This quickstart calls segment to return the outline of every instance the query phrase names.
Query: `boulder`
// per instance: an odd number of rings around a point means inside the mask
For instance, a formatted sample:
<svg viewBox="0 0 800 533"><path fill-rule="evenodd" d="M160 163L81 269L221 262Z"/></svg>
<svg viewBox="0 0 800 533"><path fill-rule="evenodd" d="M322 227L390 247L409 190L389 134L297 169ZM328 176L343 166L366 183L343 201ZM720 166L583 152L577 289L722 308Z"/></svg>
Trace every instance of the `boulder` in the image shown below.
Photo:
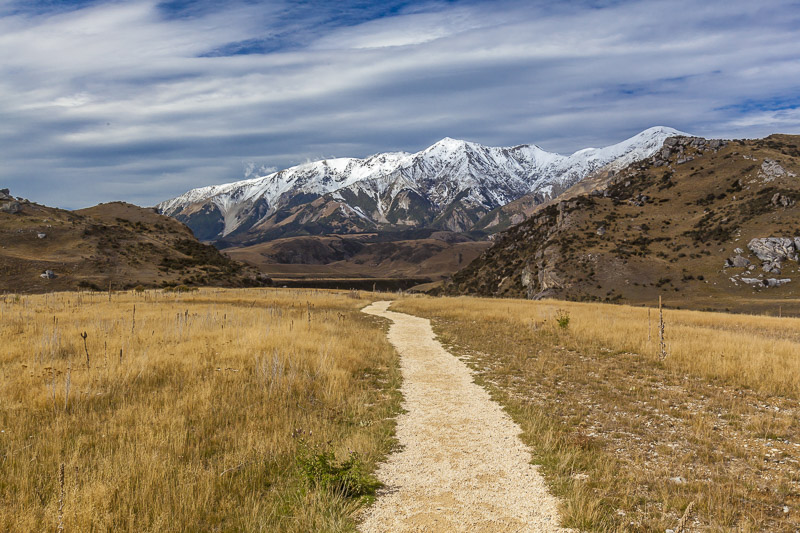
<svg viewBox="0 0 800 533"><path fill-rule="evenodd" d="M55 273L51 270L47 270L39 276L44 279L53 279L56 277Z"/></svg>
<svg viewBox="0 0 800 533"><path fill-rule="evenodd" d="M773 262L763 262L762 268L765 272L777 274L781 274L781 268L782 266L780 261L775 261Z"/></svg>
<svg viewBox="0 0 800 533"><path fill-rule="evenodd" d="M768 287L777 287L790 282L792 280L790 279L783 279L769 278L764 280L763 279L763 284Z"/></svg>
<svg viewBox="0 0 800 533"><path fill-rule="evenodd" d="M599 236L601 236L605 235L606 231L606 230L603 225L596 230L596 234Z"/></svg>
<svg viewBox="0 0 800 533"><path fill-rule="evenodd" d="M750 266L750 261L746 258L740 255L737 255L728 259L726 262L726 266L729 266L739 268L746 268Z"/></svg>
<svg viewBox="0 0 800 533"><path fill-rule="evenodd" d="M0 201L5 200L13 200L13 198L10 194L10 192L8 188L3 188L5 189L0 189Z"/></svg>
<svg viewBox="0 0 800 533"><path fill-rule="evenodd" d="M664 140L663 146L668 147L672 147L676 146L679 142L680 137L670 137Z"/></svg>

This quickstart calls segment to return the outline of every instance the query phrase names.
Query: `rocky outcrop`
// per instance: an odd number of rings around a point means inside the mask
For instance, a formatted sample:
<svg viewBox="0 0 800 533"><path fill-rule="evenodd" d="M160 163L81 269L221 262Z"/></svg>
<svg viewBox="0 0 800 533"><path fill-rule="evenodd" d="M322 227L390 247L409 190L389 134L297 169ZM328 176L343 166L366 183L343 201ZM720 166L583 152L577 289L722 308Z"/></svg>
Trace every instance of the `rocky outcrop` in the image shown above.
<svg viewBox="0 0 800 533"><path fill-rule="evenodd" d="M22 208L20 203L14 200L0 204L0 212L3 212L11 214L15 214L21 212Z"/></svg>
<svg viewBox="0 0 800 533"><path fill-rule="evenodd" d="M781 166L779 162L771 159L764 159L758 174L758 176L763 182L767 183L779 178L788 177L792 178L797 176L792 172L788 171ZM773 202L775 200L773 196Z"/></svg>
<svg viewBox="0 0 800 533"><path fill-rule="evenodd" d="M719 139L706 139L699 137L672 137L665 140L662 149L654 157L653 166L658 167L668 165L673 158L676 164L682 164L692 160L697 155L708 151L715 152L727 145L727 141Z"/></svg>
<svg viewBox="0 0 800 533"><path fill-rule="evenodd" d="M788 238L768 237L770 238L754 238L747 245L751 252L764 262L774 263L786 260L798 261L798 249L800 246L800 237Z"/></svg>
<svg viewBox="0 0 800 533"><path fill-rule="evenodd" d="M789 238L783 237L770 237L768 238L754 238L748 243L747 247L762 263L762 271L773 274L781 274L783 261L789 260L797 262L800 257L800 237ZM745 252L739 247L733 251L738 255L726 259L724 268L747 268L751 270L755 268L747 258L740 254Z"/></svg>
<svg viewBox="0 0 800 533"><path fill-rule="evenodd" d="M21 212L22 208L20 202L10 195L9 189L5 188L0 190L0 212L3 212L11 214L15 214Z"/></svg>
<svg viewBox="0 0 800 533"><path fill-rule="evenodd" d="M781 207L785 208L793 206L795 204L795 200L787 196L780 193L775 193L771 200L771 204L776 207Z"/></svg>
<svg viewBox="0 0 800 533"><path fill-rule="evenodd" d="M555 267L560 261L560 257L558 251L552 246L537 250L534 256L534 261L526 265L521 272L520 276L521 282L526 291L526 295L528 299L538 300L551 296L559 289L563 288L563 282L559 273Z"/></svg>

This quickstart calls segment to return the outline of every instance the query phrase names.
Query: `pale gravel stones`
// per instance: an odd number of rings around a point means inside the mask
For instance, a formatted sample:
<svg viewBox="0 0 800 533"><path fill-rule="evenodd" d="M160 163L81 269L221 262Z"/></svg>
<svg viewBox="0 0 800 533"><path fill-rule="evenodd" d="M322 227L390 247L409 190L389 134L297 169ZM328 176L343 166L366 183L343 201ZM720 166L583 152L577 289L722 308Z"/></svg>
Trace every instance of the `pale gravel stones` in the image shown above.
<svg viewBox="0 0 800 533"><path fill-rule="evenodd" d="M360 529L363 533L440 531L455 532L558 532L571 531L559 527L557 501L549 492L536 466L530 464L530 452L518 437L520 429L482 387L473 382L471 373L465 364L447 352L435 338L429 320L387 310L390 302L369 304L363 312L393 320L388 337L401 356L403 406L406 412L398 417L397 437L402 447L378 468L378 479L387 486L379 493L376 503L365 511Z"/></svg>

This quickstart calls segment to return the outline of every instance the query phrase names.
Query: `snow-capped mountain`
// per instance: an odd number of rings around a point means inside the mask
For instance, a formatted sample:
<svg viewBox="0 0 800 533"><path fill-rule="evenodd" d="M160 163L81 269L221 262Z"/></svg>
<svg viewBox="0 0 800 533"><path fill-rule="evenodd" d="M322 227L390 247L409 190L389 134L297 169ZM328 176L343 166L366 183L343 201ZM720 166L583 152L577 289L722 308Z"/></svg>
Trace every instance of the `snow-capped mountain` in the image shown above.
<svg viewBox="0 0 800 533"><path fill-rule="evenodd" d="M158 211L184 221L202 240L251 242L306 233L350 233L390 229L431 228L467 231L488 212L526 195L534 194L544 199L552 197L601 167L620 168L654 154L668 137L687 134L666 127L654 127L620 143L604 148L587 148L566 156L548 152L535 145L522 145L506 148L484 146L476 143L446 138L417 153L383 153L363 159L339 158L307 163L266 175L232 183L195 189L158 205Z"/></svg>

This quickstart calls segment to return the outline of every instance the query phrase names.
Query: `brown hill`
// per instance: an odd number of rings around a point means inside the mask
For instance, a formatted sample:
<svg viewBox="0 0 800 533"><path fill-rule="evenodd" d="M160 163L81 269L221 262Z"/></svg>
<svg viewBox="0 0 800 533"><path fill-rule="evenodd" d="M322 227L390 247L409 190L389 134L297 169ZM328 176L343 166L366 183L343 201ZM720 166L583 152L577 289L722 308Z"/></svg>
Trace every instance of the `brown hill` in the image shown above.
<svg viewBox="0 0 800 533"><path fill-rule="evenodd" d="M779 300L800 311L800 270L797 262L800 238L800 136L774 135L764 139L727 142L684 137L669 138L659 154L616 173L597 177L567 192L560 201L533 210L533 217L498 236L493 246L452 278L445 292L532 298L554 297L583 300L650 302L667 293L672 304L700 308L758 310Z"/></svg>
<svg viewBox="0 0 800 533"><path fill-rule="evenodd" d="M337 278L377 278L439 280L450 275L477 257L490 243L483 241L474 241L460 234L448 232L434 232L422 238L398 238L394 240L387 240L385 235L371 234L310 236L284 238L245 247L224 249L224 253L235 259L249 263L277 279L300 278L316 279Z"/></svg>
<svg viewBox="0 0 800 533"><path fill-rule="evenodd" d="M186 226L173 219L130 204L115 202L77 211L67 211L13 198L5 190L0 196L0 291L19 292L40 292L81 288L114 289L138 287L164 287L180 285L250 286L262 283L258 270L225 257L211 246L200 243Z"/></svg>

